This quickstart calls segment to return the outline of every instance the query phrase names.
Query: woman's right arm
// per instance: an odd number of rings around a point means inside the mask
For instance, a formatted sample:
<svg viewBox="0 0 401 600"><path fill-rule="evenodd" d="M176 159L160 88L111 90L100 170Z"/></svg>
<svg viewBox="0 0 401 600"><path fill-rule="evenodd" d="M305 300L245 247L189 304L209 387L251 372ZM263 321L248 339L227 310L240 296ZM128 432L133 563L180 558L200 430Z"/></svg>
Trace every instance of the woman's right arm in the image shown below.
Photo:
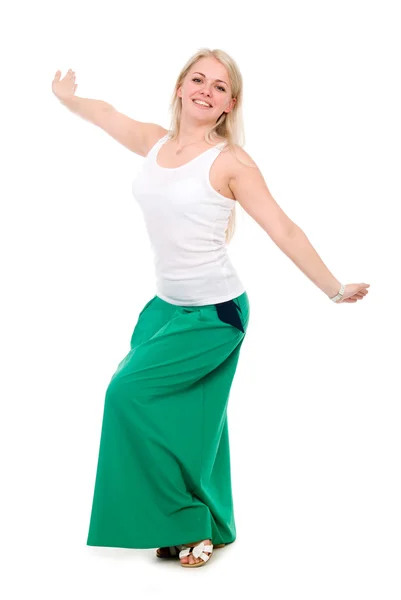
<svg viewBox="0 0 401 600"><path fill-rule="evenodd" d="M156 141L166 134L167 130L156 124L137 121L119 112L110 104L101 100L84 98L75 96L75 91L77 87L75 83L75 73L70 69L64 78L60 81L60 71L56 72L52 85L53 92L62 104L75 114L99 127L120 143L132 151L142 156L146 156Z"/></svg>

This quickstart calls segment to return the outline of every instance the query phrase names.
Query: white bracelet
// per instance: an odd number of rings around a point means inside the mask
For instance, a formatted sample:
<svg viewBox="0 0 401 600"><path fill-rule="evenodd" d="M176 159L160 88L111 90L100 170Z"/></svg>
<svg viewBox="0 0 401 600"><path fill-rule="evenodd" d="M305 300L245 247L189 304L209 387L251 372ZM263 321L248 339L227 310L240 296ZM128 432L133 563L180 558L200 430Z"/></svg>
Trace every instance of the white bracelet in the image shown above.
<svg viewBox="0 0 401 600"><path fill-rule="evenodd" d="M336 296L335 296L332 298L329 299L335 302L343 297L344 292L345 288L345 286L346 285L342 284L340 289Z"/></svg>

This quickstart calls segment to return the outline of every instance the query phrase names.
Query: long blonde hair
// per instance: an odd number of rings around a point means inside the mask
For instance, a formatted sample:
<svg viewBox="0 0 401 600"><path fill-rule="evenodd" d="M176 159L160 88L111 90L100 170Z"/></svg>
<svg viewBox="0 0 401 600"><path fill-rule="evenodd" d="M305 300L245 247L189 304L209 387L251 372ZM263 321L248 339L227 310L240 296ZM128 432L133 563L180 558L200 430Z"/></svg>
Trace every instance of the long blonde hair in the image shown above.
<svg viewBox="0 0 401 600"><path fill-rule="evenodd" d="M237 64L234 59L221 49L215 49L201 48L188 60L180 72L176 81L169 109L171 116L170 126L168 135L170 139L177 139L179 131L182 108L182 102L177 93L178 88L182 85L184 79L191 68L200 59L206 57L214 57L226 67L228 73L232 91L232 98L237 98L232 110L228 113L224 112L220 116L211 130L208 131L205 137L205 142L213 144L219 142L223 137L226 141L226 144L230 151L235 153L234 144L242 147L245 142L242 108L243 96L243 79ZM228 244L234 235L235 227L236 213L235 208L237 203L235 201L228 223L226 233L226 243Z"/></svg>

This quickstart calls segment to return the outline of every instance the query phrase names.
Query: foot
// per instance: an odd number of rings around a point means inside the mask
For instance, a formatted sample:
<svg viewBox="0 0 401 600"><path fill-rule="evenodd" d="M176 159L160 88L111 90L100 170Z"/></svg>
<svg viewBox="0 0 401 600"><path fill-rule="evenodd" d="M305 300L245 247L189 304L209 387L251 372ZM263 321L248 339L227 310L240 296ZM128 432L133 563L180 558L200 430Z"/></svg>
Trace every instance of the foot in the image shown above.
<svg viewBox="0 0 401 600"><path fill-rule="evenodd" d="M194 557L192 553L188 554L190 555L180 558L180 562L184 564L187 563L192 564L202 562L204 562L202 558L200 558ZM202 541L206 544L212 544L212 541L209 539L205 539L207 540L202 540L185 544L184 545L184 546L189 547L195 546L199 544ZM209 555L212 553L208 552L204 552Z"/></svg>

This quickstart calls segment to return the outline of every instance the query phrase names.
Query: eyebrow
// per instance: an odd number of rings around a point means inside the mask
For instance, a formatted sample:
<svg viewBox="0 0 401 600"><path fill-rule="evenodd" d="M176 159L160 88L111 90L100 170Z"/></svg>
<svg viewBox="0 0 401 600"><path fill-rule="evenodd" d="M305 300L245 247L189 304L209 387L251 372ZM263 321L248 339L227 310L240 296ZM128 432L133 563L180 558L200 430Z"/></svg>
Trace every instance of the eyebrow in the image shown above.
<svg viewBox="0 0 401 600"><path fill-rule="evenodd" d="M217 82L221 82L228 86L228 84L222 80L218 79L214 80ZM195 72L192 74L198 73L202 75L204 77L206 77L205 74L199 72Z"/></svg>

